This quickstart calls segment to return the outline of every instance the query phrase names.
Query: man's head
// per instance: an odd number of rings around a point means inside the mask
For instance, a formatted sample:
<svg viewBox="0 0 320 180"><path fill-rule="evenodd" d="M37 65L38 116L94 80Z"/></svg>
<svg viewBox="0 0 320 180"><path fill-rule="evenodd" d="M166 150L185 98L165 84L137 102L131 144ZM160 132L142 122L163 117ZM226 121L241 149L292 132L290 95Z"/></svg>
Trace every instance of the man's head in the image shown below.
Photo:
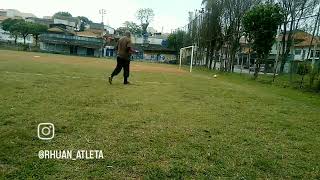
<svg viewBox="0 0 320 180"><path fill-rule="evenodd" d="M131 38L131 34L130 31L126 31L125 34L126 37Z"/></svg>

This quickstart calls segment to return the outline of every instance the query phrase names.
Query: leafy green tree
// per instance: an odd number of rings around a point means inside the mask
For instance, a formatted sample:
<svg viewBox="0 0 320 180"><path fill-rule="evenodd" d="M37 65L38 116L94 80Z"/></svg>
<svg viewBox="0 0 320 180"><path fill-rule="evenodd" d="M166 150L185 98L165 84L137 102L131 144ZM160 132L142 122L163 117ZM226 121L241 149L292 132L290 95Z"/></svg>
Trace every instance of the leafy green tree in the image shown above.
<svg viewBox="0 0 320 180"><path fill-rule="evenodd" d="M48 27L44 25L35 23L32 23L31 26L31 33L33 36L36 42L36 45L38 45L39 35L46 32L48 28Z"/></svg>
<svg viewBox="0 0 320 180"><path fill-rule="evenodd" d="M19 33L19 34L24 40L24 45L26 42L26 37L31 34L32 30L32 25L33 23L22 21L17 23L12 27Z"/></svg>
<svg viewBox="0 0 320 180"><path fill-rule="evenodd" d="M177 52L179 52L181 48L185 46L186 40L184 39L188 36L187 35L184 31L180 30L176 31L178 32L173 33L168 36L168 48L174 49Z"/></svg>
<svg viewBox="0 0 320 180"><path fill-rule="evenodd" d="M206 65L207 67L215 69L217 60L214 55L218 53L217 52L221 47L221 42L223 37L222 30L221 21L223 13L224 7L223 1L219 0L203 0L202 4L204 5L205 9L205 14L201 25L201 29L200 33L203 38L200 38L200 39L207 50L206 53ZM213 65L213 62L214 58L215 60Z"/></svg>
<svg viewBox="0 0 320 180"><path fill-rule="evenodd" d="M274 42L278 27L283 21L283 12L281 8L277 5L269 4L263 4L255 7L244 15L242 22L246 33L250 34L253 40L253 48L257 53L258 57L257 61L254 75L255 79L257 78L259 73L260 69L261 62L265 60L268 56Z"/></svg>
<svg viewBox="0 0 320 180"><path fill-rule="evenodd" d="M13 19L9 18L5 20L1 23L3 31L4 30L10 32L10 34L15 40L15 44L17 44L17 40L20 33L19 32L16 26L16 24L23 22L25 20L19 19Z"/></svg>
<svg viewBox="0 0 320 180"><path fill-rule="evenodd" d="M9 31L11 26L17 22L17 19L13 19L10 18L6 19L1 23L1 25L3 30L8 31Z"/></svg>
<svg viewBox="0 0 320 180"><path fill-rule="evenodd" d="M130 30L125 27L120 27L116 29L116 34L119 34L120 36L124 36L126 31L128 31Z"/></svg>
<svg viewBox="0 0 320 180"><path fill-rule="evenodd" d="M66 17L72 17L72 15L68 12L61 11L56 13L53 15L53 18Z"/></svg>
<svg viewBox="0 0 320 180"><path fill-rule="evenodd" d="M79 31L84 31L85 30L85 26L90 24L91 23L93 22L86 17L84 16L78 16L77 18L79 19L80 23L80 27Z"/></svg>
<svg viewBox="0 0 320 180"><path fill-rule="evenodd" d="M136 35L141 36L142 34L142 30L141 26L140 26L133 22L127 21L124 22L124 27L133 34Z"/></svg>
<svg viewBox="0 0 320 180"><path fill-rule="evenodd" d="M236 55L240 48L240 39L243 34L243 31L241 25L242 19L244 14L250 9L261 2L263 0L203 0L202 3L205 8L205 13L203 13L203 10L199 12L200 20L202 22L199 29L200 35L198 39L199 45L199 49L203 51L207 50L207 58L206 66L210 62L209 67L211 67L213 55L214 55L216 50L220 47L221 43L226 50L222 52L226 58L223 59L224 62L220 69L226 71L233 72L236 59ZM201 55L201 59L203 59L203 55Z"/></svg>

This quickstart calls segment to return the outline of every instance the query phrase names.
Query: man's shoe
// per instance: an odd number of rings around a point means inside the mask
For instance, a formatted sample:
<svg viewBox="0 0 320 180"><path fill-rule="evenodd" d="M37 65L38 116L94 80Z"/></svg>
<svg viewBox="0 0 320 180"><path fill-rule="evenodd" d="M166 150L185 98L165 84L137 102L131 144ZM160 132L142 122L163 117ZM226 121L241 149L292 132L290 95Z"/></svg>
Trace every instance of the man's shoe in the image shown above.
<svg viewBox="0 0 320 180"><path fill-rule="evenodd" d="M124 85L130 85L132 83L128 82L124 82Z"/></svg>
<svg viewBox="0 0 320 180"><path fill-rule="evenodd" d="M108 79L111 86L112 84L112 77L108 77Z"/></svg>

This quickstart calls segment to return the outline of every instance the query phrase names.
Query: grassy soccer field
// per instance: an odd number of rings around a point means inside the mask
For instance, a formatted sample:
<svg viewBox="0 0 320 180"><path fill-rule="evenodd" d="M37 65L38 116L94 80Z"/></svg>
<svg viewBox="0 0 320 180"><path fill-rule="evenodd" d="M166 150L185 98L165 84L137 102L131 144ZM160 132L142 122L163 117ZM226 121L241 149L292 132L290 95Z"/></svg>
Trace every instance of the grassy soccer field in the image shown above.
<svg viewBox="0 0 320 180"><path fill-rule="evenodd" d="M121 179L125 178L152 179L179 178L196 179L211 179L215 177L227 177L251 179L256 178L320 178L320 99L319 95L305 93L289 89L285 89L264 85L227 76L212 77L212 74L205 72L190 73L177 70L176 66L132 62L131 86L122 85L122 74L115 79L112 86L108 85L105 76L111 72L115 64L112 60L34 53L30 53L0 50L0 179ZM38 157L38 150L103 150L104 160L45 160ZM55 125L55 137L48 142L37 138L37 125L48 121Z"/></svg>

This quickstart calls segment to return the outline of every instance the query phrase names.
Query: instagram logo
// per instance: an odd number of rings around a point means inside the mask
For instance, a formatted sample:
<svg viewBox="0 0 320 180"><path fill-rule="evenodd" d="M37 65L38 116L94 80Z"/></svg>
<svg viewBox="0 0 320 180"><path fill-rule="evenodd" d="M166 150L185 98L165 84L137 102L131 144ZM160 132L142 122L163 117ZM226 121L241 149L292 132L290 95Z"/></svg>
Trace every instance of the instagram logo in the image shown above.
<svg viewBox="0 0 320 180"><path fill-rule="evenodd" d="M38 126L38 138L42 140L50 140L54 138L55 133L55 129L54 124L50 123L40 123Z"/></svg>

